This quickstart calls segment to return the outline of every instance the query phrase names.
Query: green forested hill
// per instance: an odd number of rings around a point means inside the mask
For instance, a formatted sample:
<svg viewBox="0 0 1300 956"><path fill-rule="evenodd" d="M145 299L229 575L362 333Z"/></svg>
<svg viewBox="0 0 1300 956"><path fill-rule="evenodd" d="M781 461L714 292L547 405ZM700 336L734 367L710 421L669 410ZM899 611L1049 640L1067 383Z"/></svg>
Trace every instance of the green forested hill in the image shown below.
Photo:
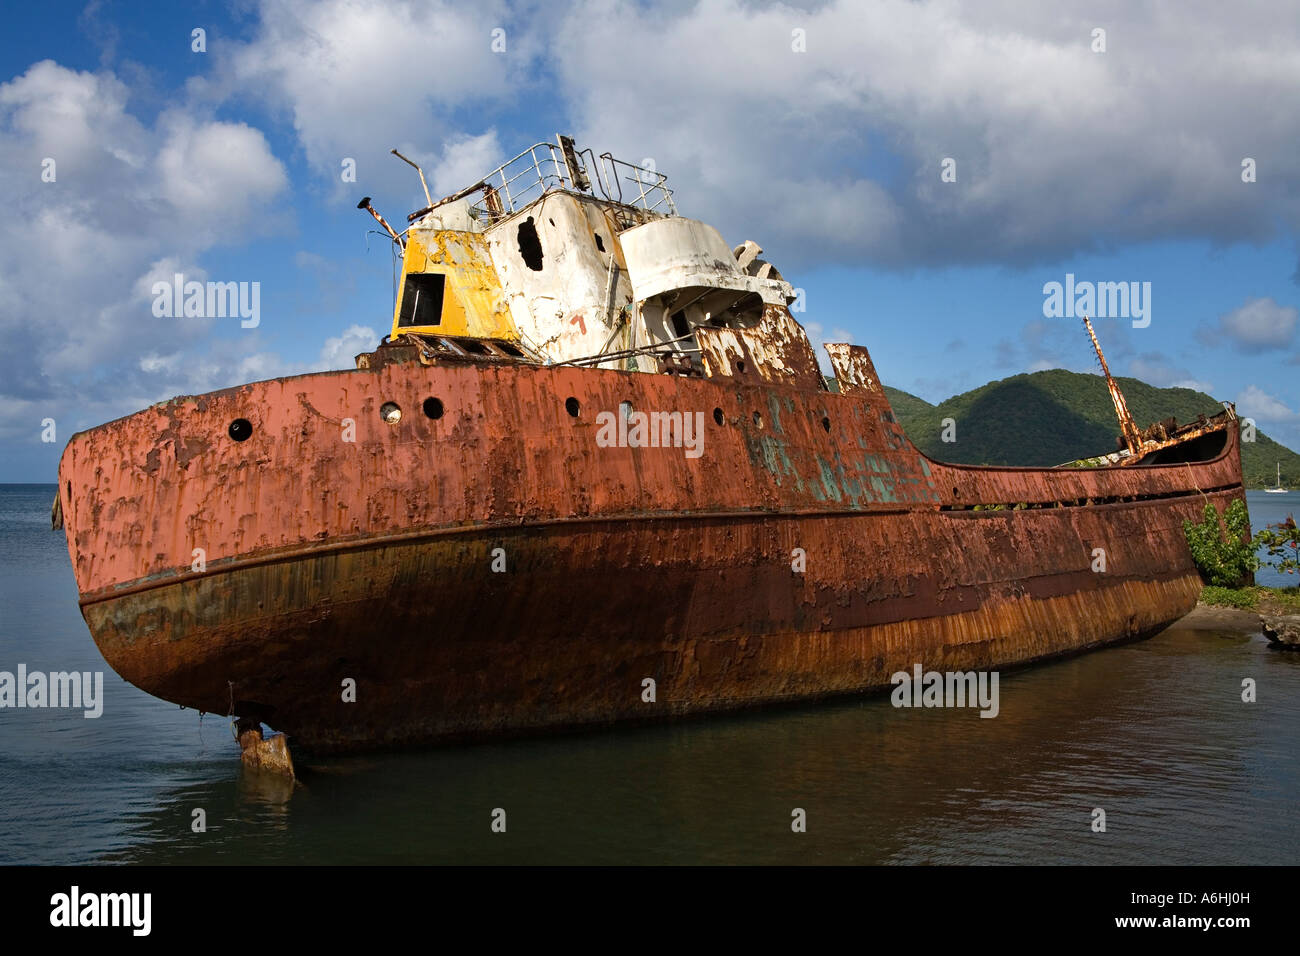
<svg viewBox="0 0 1300 956"><path fill-rule="evenodd" d="M885 387L895 412L910 439L931 458L959 463L1005 465L1048 466L1114 451L1119 428L1104 377L1057 369L1015 376L996 381L932 405L909 393ZM1156 388L1134 378L1116 378L1139 428L1173 415L1181 424L1195 419L1198 414L1214 415L1223 406L1209 395L1186 388ZM1284 486L1300 487L1300 456L1257 431L1255 443L1242 443L1243 472L1249 487L1273 485L1278 461L1281 465ZM945 417L956 422L956 442L940 441Z"/></svg>

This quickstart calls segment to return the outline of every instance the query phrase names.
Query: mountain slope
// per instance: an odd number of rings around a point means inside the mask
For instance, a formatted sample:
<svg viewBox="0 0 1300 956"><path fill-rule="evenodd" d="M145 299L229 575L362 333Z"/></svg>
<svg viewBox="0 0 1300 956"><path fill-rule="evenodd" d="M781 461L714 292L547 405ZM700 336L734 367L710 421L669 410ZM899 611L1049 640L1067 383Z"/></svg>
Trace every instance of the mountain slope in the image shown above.
<svg viewBox="0 0 1300 956"><path fill-rule="evenodd" d="M1119 428L1104 377L1057 369L1008 377L952 397L935 406L903 391L885 387L895 412L910 439L929 456L937 460L974 464L1048 466L1115 450ZM1209 395L1186 388L1157 388L1133 378L1116 379L1140 428L1173 415L1182 423L1194 420L1198 414L1214 415L1223 406ZM1249 488L1274 484L1276 464L1281 463L1283 484L1289 488L1300 484L1300 456L1257 431L1255 441L1242 443L1243 473ZM943 442L944 418L954 420L955 441Z"/></svg>

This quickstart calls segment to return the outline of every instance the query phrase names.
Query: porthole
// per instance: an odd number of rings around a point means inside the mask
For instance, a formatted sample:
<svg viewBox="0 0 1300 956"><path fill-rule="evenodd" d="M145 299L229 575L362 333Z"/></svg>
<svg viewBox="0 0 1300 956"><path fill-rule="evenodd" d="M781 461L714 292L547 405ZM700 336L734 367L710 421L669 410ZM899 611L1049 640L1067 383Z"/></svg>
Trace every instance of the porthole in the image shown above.
<svg viewBox="0 0 1300 956"><path fill-rule="evenodd" d="M831 423L829 417L823 417L821 420L821 424L825 431L829 432L831 428Z"/></svg>
<svg viewBox="0 0 1300 956"><path fill-rule="evenodd" d="M716 407L713 411L713 418L716 424L721 425L724 423L724 415L721 408Z"/></svg>
<svg viewBox="0 0 1300 956"><path fill-rule="evenodd" d="M429 418L435 420L440 419L444 413L444 406L440 399L435 397L425 398L422 407L424 414ZM397 416L400 418L400 409Z"/></svg>
<svg viewBox="0 0 1300 956"><path fill-rule="evenodd" d="M402 412L400 408L396 403L390 402L386 402L381 407L380 411L381 419L386 423L390 425L396 425L400 420L402 416Z"/></svg>
<svg viewBox="0 0 1300 956"><path fill-rule="evenodd" d="M574 397L569 397L565 403L565 407L568 414L574 418L578 418L580 413L580 402Z"/></svg>
<svg viewBox="0 0 1300 956"><path fill-rule="evenodd" d="M229 437L236 442L242 442L246 440L251 436L253 428L251 422L243 418L239 418L231 421L228 431Z"/></svg>
<svg viewBox="0 0 1300 956"><path fill-rule="evenodd" d="M761 414L757 410L752 415L755 426L759 427L763 427L763 422Z"/></svg>

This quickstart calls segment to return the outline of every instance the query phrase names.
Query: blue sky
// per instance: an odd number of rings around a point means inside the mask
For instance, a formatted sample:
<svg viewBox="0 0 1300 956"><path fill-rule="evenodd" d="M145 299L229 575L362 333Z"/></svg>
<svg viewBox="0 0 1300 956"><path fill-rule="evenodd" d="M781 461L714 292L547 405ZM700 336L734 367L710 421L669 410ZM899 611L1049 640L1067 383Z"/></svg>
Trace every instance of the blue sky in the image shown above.
<svg viewBox="0 0 1300 956"><path fill-rule="evenodd" d="M231 3L48 3L9 8L0 47L0 193L7 201L0 251L0 481L49 481L71 433L171 396L317 368L342 367L389 328L393 257L355 202L365 194L395 223L423 202L416 176L387 152L393 146L422 161L437 195L465 186L531 143L570 131L583 144L666 172L682 213L713 223L733 245L753 238L804 297L803 321L815 339L867 344L885 381L932 401L1011 374L1058 366L1088 372L1096 366L1077 319L1044 317L1044 283L1076 281L1151 283L1150 326L1105 317L1096 323L1114 370L1161 385L1187 384L1235 402L1269 434L1300 448L1299 412L1300 22L1285 4L1057 4L1046 10L1009 3L736 3L455 4L393 0L241 0ZM261 283L261 323L154 317L148 287L179 270L190 278ZM341 181L344 160L356 160L357 182ZM45 419L56 421L56 441L41 442ZM193 29L205 30L205 51L193 51ZM1255 182L1242 182L1245 158L1254 160ZM41 179L46 159L55 160L55 181Z"/></svg>

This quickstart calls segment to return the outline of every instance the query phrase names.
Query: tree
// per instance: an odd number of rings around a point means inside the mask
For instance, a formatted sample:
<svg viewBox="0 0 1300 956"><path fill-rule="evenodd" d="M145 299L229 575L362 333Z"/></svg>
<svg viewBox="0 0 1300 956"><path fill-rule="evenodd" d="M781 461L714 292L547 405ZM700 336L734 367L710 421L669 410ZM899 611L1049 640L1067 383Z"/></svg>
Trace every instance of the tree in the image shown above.
<svg viewBox="0 0 1300 956"><path fill-rule="evenodd" d="M1202 522L1185 521L1183 527L1192 557L1199 572L1209 584L1224 587L1239 587L1260 563L1256 555L1256 544L1249 534L1249 516L1244 500L1235 498L1228 506L1221 518L1213 502L1206 501Z"/></svg>

